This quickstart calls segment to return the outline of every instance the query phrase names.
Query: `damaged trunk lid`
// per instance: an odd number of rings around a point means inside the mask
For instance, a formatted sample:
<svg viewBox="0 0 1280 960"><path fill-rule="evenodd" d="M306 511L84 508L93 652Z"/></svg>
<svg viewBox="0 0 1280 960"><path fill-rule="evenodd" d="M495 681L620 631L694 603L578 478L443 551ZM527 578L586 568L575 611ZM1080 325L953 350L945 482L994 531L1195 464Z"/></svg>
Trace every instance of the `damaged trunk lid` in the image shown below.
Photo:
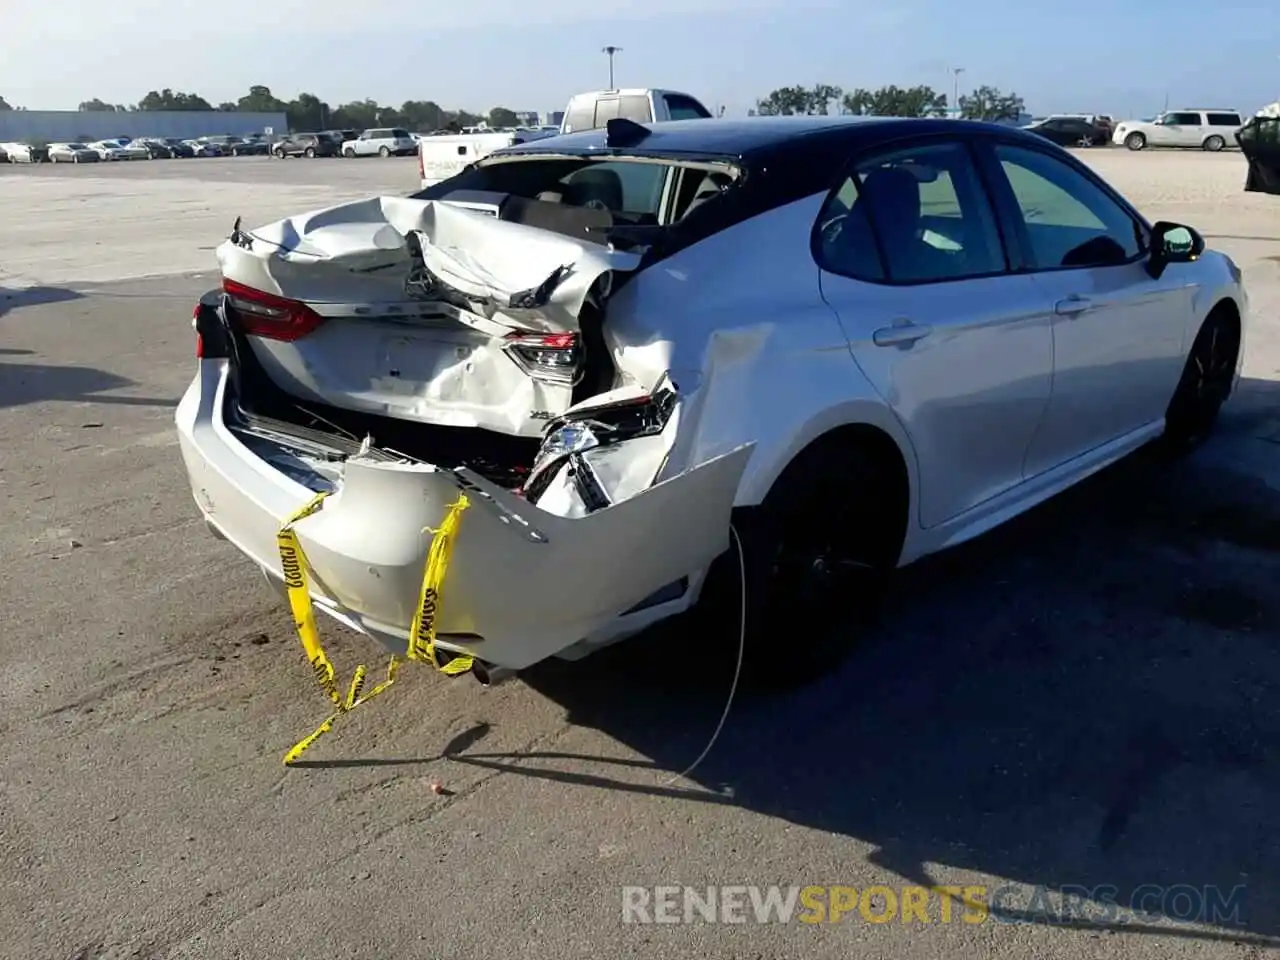
<svg viewBox="0 0 1280 960"><path fill-rule="evenodd" d="M583 342L593 343L607 300L619 277L638 269L643 250L623 250L539 227L498 218L497 207L381 196L288 218L248 232L236 227L217 252L229 304L256 357L272 380L294 397L344 409L445 426L474 427L532 438L573 405L588 362Z"/></svg>

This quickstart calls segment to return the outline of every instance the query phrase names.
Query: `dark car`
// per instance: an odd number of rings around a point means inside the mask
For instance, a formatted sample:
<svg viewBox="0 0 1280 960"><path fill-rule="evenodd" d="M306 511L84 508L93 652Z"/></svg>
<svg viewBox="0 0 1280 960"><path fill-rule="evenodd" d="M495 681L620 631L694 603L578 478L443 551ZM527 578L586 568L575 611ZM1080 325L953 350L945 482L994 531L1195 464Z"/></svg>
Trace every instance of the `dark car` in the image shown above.
<svg viewBox="0 0 1280 960"><path fill-rule="evenodd" d="M1081 118L1069 117L1051 117L1024 127L1029 132L1035 134L1062 146L1086 147L1105 144L1109 141L1108 131L1101 125Z"/></svg>
<svg viewBox="0 0 1280 960"><path fill-rule="evenodd" d="M1249 119L1234 135L1248 164L1248 169L1245 192L1258 192L1280 195L1280 116L1268 116L1258 115Z"/></svg>
<svg viewBox="0 0 1280 960"><path fill-rule="evenodd" d="M157 142L161 143L169 152L169 155L173 158L193 158L195 153L192 147L178 138L174 137L169 137L165 138L160 138Z"/></svg>
<svg viewBox="0 0 1280 960"><path fill-rule="evenodd" d="M174 157L173 149L163 140L156 138L140 138L132 141L131 145L142 147L148 151L151 159L170 159Z"/></svg>
<svg viewBox="0 0 1280 960"><path fill-rule="evenodd" d="M224 156L229 155L234 157L256 155L268 155L269 147L265 142L248 140L232 135L218 135L200 138L205 142L217 146Z"/></svg>
<svg viewBox="0 0 1280 960"><path fill-rule="evenodd" d="M340 142L327 133L306 132L287 135L271 147L271 154L278 158L306 156L306 158L339 156Z"/></svg>
<svg viewBox="0 0 1280 960"><path fill-rule="evenodd" d="M339 146L344 142L358 138L360 131L356 130L336 129L332 130L321 131L335 140Z"/></svg>

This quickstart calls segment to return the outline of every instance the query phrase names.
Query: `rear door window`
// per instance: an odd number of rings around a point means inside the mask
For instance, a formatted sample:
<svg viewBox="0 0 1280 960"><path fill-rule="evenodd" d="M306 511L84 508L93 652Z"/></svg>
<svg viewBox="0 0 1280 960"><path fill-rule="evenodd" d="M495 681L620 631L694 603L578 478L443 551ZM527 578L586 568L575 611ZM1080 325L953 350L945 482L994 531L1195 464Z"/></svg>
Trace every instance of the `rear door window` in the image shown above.
<svg viewBox="0 0 1280 960"><path fill-rule="evenodd" d="M407 130L397 128L392 131L393 136L398 139L407 139L411 136Z"/></svg>
<svg viewBox="0 0 1280 960"><path fill-rule="evenodd" d="M705 118L712 116L699 102L690 97L679 94L665 94L664 98L670 119L675 120Z"/></svg>
<svg viewBox="0 0 1280 960"><path fill-rule="evenodd" d="M564 120L566 132L589 129L594 125L595 105L593 100L582 98L578 98L572 102Z"/></svg>
<svg viewBox="0 0 1280 960"><path fill-rule="evenodd" d="M602 161L583 168L565 178L565 202L585 206L602 206L614 212L627 213L646 220L657 217L661 205L662 193L669 167L663 164L620 161Z"/></svg>
<svg viewBox="0 0 1280 960"><path fill-rule="evenodd" d="M1210 113L1208 116L1208 125L1215 126L1238 127L1243 122L1238 114L1228 113Z"/></svg>
<svg viewBox="0 0 1280 960"><path fill-rule="evenodd" d="M959 143L945 143L896 151L861 162L827 204L819 218L815 250L822 268L856 279L911 283L957 280L1000 273L1008 268L994 215L968 150Z"/></svg>
<svg viewBox="0 0 1280 960"><path fill-rule="evenodd" d="M594 126L598 128L606 125L608 120L618 118L620 114L620 99L616 97L604 98L597 101L594 118Z"/></svg>
<svg viewBox="0 0 1280 960"><path fill-rule="evenodd" d="M632 95L620 97L620 104L619 117L639 123L650 123L653 119L649 97Z"/></svg>
<svg viewBox="0 0 1280 960"><path fill-rule="evenodd" d="M1174 113L1169 116L1168 123L1181 126L1200 126L1202 123L1201 115L1197 113Z"/></svg>

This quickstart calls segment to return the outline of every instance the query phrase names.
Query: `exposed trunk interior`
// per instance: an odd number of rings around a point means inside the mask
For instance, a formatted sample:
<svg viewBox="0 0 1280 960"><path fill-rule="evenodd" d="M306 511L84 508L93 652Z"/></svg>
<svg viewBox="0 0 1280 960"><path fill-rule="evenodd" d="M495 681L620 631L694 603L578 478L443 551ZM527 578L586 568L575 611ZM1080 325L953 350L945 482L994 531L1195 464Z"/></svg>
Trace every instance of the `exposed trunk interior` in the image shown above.
<svg viewBox="0 0 1280 960"><path fill-rule="evenodd" d="M372 437L372 446L363 454L386 459L414 459L429 462L441 468L467 467L496 484L512 490L520 488L529 473L542 440L514 436L473 428L440 426L353 411L310 401L300 401L279 388L262 369L244 335L234 329L228 330L232 355L234 395L228 395L225 415L230 426L261 435L297 439L315 454L325 449L335 461L360 453L365 437Z"/></svg>

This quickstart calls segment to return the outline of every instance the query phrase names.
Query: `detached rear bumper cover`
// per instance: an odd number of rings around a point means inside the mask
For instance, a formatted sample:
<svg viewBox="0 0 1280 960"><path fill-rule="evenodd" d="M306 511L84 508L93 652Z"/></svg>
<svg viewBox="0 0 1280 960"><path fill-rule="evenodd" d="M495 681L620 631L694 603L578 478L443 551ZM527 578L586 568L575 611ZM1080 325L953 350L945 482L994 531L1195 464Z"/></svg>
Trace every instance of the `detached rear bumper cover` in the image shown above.
<svg viewBox="0 0 1280 960"><path fill-rule="evenodd" d="M744 445L607 507L574 519L550 513L466 470L442 470L428 465L353 458L344 463L342 479L320 513L298 523L295 529L312 568L312 593L318 608L395 649L402 649L413 615L432 528L462 491L473 504L463 515L443 590L437 627L443 647L460 650L502 667L520 670L606 629L616 618L673 581L701 570L728 547L730 512L752 445ZM314 490L292 479L249 449L222 421L228 373L226 361L205 360L176 413L181 446L196 501L207 520L276 579L283 579L274 536L283 520L312 497Z"/></svg>

